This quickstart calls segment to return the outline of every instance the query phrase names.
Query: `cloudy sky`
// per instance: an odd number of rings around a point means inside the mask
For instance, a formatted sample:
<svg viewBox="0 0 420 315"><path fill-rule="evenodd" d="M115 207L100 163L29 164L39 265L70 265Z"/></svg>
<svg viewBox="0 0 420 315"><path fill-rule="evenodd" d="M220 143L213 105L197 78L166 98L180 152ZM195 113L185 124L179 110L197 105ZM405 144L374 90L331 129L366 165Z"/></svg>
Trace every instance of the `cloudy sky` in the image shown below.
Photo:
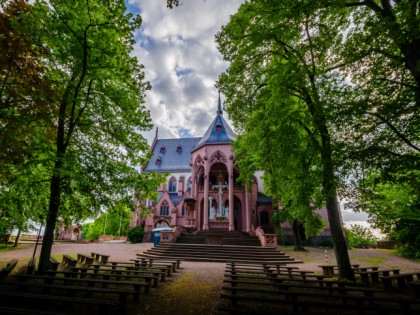
<svg viewBox="0 0 420 315"><path fill-rule="evenodd" d="M215 42L215 35L229 20L230 16L236 12L243 0L183 0L181 6L171 10L166 7L166 0L128 0L129 10L140 14L143 20L143 24L140 30L136 35L137 44L135 48L135 54L145 67L147 81L152 83L152 90L147 94L146 107L150 110L154 125L159 128L159 139L198 136L202 136L216 114L218 93L214 85L219 76L227 67L228 63L224 62ZM155 131L144 134L150 143L153 138Z"/></svg>

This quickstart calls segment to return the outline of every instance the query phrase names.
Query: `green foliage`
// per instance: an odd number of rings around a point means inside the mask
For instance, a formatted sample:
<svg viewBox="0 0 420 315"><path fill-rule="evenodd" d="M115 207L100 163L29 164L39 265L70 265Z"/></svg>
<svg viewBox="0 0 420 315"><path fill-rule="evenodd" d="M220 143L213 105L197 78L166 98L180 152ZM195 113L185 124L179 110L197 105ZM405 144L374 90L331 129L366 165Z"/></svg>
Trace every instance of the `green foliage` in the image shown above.
<svg viewBox="0 0 420 315"><path fill-rule="evenodd" d="M349 229L345 229L349 245L352 247L352 246L372 244L376 244L377 240L377 239L370 229L366 227L364 227L360 225L355 225L351 224Z"/></svg>
<svg viewBox="0 0 420 315"><path fill-rule="evenodd" d="M143 228L142 226L137 226L128 231L128 238L130 242L134 243L138 243L142 242L143 237L144 233Z"/></svg>
<svg viewBox="0 0 420 315"><path fill-rule="evenodd" d="M367 174L364 179L357 188L357 199L351 204L354 208L366 211L369 215L369 222L376 228L380 229L382 233L386 234L389 239L397 241L401 255L411 258L419 257L420 245L419 235L420 229L420 183L418 179L420 174L417 170L407 172L394 174L392 180L384 180L383 175L378 172L372 172Z"/></svg>
<svg viewBox="0 0 420 315"><path fill-rule="evenodd" d="M130 212L130 208L126 206L124 200L120 200L120 202L116 202L113 209L101 214L95 219L93 223L87 223L82 226L83 234L84 239L96 240L101 235L126 236L129 230L129 225L131 218Z"/></svg>

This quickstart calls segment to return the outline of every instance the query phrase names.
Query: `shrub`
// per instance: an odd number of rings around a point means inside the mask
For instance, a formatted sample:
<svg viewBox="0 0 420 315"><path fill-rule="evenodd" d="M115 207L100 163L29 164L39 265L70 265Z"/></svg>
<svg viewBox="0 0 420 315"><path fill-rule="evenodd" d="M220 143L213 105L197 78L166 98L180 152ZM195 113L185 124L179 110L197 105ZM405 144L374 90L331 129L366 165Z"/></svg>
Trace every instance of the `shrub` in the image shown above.
<svg viewBox="0 0 420 315"><path fill-rule="evenodd" d="M128 231L128 238L130 242L134 243L138 243L142 242L144 231L142 226L137 226L132 229Z"/></svg>

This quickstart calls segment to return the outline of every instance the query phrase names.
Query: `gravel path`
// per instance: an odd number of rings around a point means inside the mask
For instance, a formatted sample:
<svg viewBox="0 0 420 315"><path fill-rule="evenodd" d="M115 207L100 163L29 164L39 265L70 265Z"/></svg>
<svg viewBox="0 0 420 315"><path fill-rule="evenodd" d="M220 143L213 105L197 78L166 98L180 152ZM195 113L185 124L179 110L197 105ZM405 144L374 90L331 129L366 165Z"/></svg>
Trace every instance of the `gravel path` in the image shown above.
<svg viewBox="0 0 420 315"><path fill-rule="evenodd" d="M181 270L168 279L166 283L160 286L158 290L153 290L149 295L144 295L140 303L129 304L128 315L181 314L218 314L217 307L220 300L220 289L223 283L224 263L194 262L181 262ZM74 254L78 253L87 254L94 252L110 255L110 261L128 261L135 258L137 253L141 253L153 247L153 243L132 244L120 242L108 242L106 243L86 243L82 244L68 243L55 243L52 249L52 253L60 262L62 254ZM351 262L363 265L379 265L384 268L401 268L401 273L420 270L420 264L397 256L390 251L366 249L357 249L349 251ZM310 270L321 273L319 266L328 260L328 264L336 264L333 249L310 248L305 252L293 252L293 247L280 247L288 254L294 258L304 262L297 265L303 270ZM6 252L0 252L0 266L12 258L19 258L18 268L25 268L34 251L34 245L20 245L19 249ZM36 254L38 258L40 251L39 246Z"/></svg>

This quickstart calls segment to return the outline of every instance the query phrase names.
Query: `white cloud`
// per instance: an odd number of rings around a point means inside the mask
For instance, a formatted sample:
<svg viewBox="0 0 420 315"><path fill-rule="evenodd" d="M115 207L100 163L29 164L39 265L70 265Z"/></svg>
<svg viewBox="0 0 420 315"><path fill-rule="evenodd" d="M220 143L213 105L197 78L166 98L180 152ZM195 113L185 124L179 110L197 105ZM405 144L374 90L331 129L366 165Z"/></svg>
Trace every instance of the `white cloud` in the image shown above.
<svg viewBox="0 0 420 315"><path fill-rule="evenodd" d="M218 51L214 38L215 34L229 21L229 17L236 12L243 0L183 0L181 6L172 10L166 8L166 0L129 0L130 9L136 8L141 14L143 21L142 27L136 36L137 42L134 53L145 67L146 77L152 84L152 91L147 92L146 106L151 112L153 122L159 129L159 138L171 138L185 136L202 136L215 116L217 108L217 99L218 95L214 85L219 75L226 69L227 65ZM151 143L155 132L149 132L144 134Z"/></svg>

